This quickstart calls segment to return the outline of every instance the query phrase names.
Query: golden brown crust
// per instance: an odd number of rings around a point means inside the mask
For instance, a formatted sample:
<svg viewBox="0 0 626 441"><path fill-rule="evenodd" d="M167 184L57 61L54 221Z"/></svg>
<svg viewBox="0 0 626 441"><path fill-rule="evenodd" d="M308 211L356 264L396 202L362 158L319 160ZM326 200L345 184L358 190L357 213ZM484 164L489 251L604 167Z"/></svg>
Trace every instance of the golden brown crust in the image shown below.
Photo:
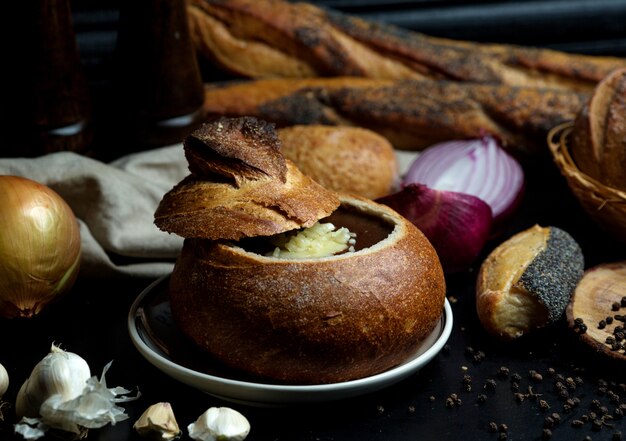
<svg viewBox="0 0 626 441"><path fill-rule="evenodd" d="M419 230L392 210L367 200L344 197L343 202L378 215L397 226L391 236L372 247L350 254L319 259L283 260L260 256L228 244L197 240L186 240L182 254L172 274L170 289L172 312L181 330L200 346L227 364L253 374L288 383L329 383L359 378L381 372L402 362L415 351L421 340L431 332L441 316L445 294L445 279L435 251Z"/></svg>
<svg viewBox="0 0 626 441"><path fill-rule="evenodd" d="M346 76L394 79L441 79L477 83L505 84L513 86L563 88L572 90L589 91L612 70L626 66L626 62L618 58L577 55L543 49L528 48L506 45L482 44L431 37L392 26L385 26L304 3L292 3L280 0L192 0L189 7L190 26L194 43L201 54L237 74L254 78L285 77Z"/></svg>
<svg viewBox="0 0 626 441"><path fill-rule="evenodd" d="M579 246L569 234L556 227L541 227L536 225L515 235L501 244L489 254L481 266L476 285L476 305L478 316L485 330L496 337L507 340L514 339L554 322L561 317L569 301L571 295L583 272L584 260Z"/></svg>
<svg viewBox="0 0 626 441"><path fill-rule="evenodd" d="M335 191L354 194L373 199L389 194L397 183L398 175L398 164L392 145L383 137L371 131L355 127L337 127L314 125L308 126L298 125L277 130L281 142L283 155L294 162L302 172L326 188Z"/></svg>
<svg viewBox="0 0 626 441"><path fill-rule="evenodd" d="M479 137L489 132L500 139L510 150L521 153L547 152L545 138L550 129L562 122L573 119L583 106L585 96L570 91L486 85L472 85L448 82L371 80L340 77L314 80L282 79L261 80L207 87L205 97L205 111L210 115L252 115L285 126L301 124L349 125L366 127L386 137L397 149L420 150L443 140Z"/></svg>
<svg viewBox="0 0 626 441"><path fill-rule="evenodd" d="M313 224L333 211L339 204L339 200L333 192L325 189L300 172L294 164L284 159L279 149L279 141L273 127L253 118L229 119L223 118L204 125L185 140L185 150L192 174L164 195L155 213L155 224L161 229L181 236L216 240L275 234Z"/></svg>
<svg viewBox="0 0 626 441"><path fill-rule="evenodd" d="M590 177L609 187L619 190L626 190L626 69L618 69L597 85L591 97L577 117L572 130L571 153L579 169Z"/></svg>

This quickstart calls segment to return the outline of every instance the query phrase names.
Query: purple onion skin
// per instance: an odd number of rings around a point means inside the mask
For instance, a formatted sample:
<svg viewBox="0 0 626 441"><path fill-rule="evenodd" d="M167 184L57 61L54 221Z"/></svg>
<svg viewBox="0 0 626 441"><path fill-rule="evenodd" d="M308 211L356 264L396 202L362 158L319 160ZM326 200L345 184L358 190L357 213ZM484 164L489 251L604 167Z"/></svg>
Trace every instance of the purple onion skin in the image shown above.
<svg viewBox="0 0 626 441"><path fill-rule="evenodd" d="M493 219L492 212L489 205L477 197L458 192L434 190L422 184L408 184L399 191L376 200L390 207L406 218L423 232L436 250L445 273L453 273L467 270L476 259L483 248L490 235Z"/></svg>

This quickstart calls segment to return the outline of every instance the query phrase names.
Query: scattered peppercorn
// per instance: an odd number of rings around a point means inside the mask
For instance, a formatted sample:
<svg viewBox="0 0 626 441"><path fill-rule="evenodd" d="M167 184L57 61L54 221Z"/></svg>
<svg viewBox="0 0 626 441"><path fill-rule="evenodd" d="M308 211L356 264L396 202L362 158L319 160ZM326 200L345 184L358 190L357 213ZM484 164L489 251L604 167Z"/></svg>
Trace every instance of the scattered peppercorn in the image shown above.
<svg viewBox="0 0 626 441"><path fill-rule="evenodd" d="M626 296L624 296L623 298L622 296L620 303L622 307L626 307Z"/></svg>
<svg viewBox="0 0 626 441"><path fill-rule="evenodd" d="M485 382L484 386L483 384L483 389L488 390L495 390L497 385L496 381L493 379L487 379Z"/></svg>
<svg viewBox="0 0 626 441"><path fill-rule="evenodd" d="M513 373L511 376L511 381L514 381L519 383L522 379L521 375L518 373Z"/></svg>
<svg viewBox="0 0 626 441"><path fill-rule="evenodd" d="M571 422L571 426L575 428L579 428L583 426L584 424L584 422L582 420L576 419Z"/></svg>
<svg viewBox="0 0 626 441"><path fill-rule="evenodd" d="M477 402L479 403L483 403L487 401L487 395L483 394L478 394L477 398Z"/></svg>
<svg viewBox="0 0 626 441"><path fill-rule="evenodd" d="M543 379L542 375L535 371L534 370L530 377L533 381L537 382L541 382Z"/></svg>
<svg viewBox="0 0 626 441"><path fill-rule="evenodd" d="M513 382L511 385L511 390L514 391L518 391L519 389L519 384L517 382Z"/></svg>
<svg viewBox="0 0 626 441"><path fill-rule="evenodd" d="M604 423L603 422L601 419L595 419L592 423L592 430L596 431L600 431L601 430Z"/></svg>
<svg viewBox="0 0 626 441"><path fill-rule="evenodd" d="M550 407L547 401L542 399L542 400L539 401L539 406L542 411L544 411L550 409Z"/></svg>
<svg viewBox="0 0 626 441"><path fill-rule="evenodd" d="M407 408L408 412L412 414L415 413L416 409L415 406L411 405Z"/></svg>
<svg viewBox="0 0 626 441"><path fill-rule="evenodd" d="M619 310L621 306L620 303L616 302L615 301L612 305L611 310L613 311L617 311Z"/></svg>
<svg viewBox="0 0 626 441"><path fill-rule="evenodd" d="M607 325L611 325L613 322L613 317L611 316L607 316L605 320L607 324Z"/></svg>
<svg viewBox="0 0 626 441"><path fill-rule="evenodd" d="M507 367L503 366L501 366L498 371L498 376L502 378L507 378L509 375L509 370Z"/></svg>
<svg viewBox="0 0 626 441"><path fill-rule="evenodd" d="M500 432L498 435L498 440L502 440L502 441L507 439L508 438L508 434L505 432Z"/></svg>
<svg viewBox="0 0 626 441"><path fill-rule="evenodd" d="M498 425L494 422L490 422L488 426L489 433L490 432L495 433L498 431Z"/></svg>
<svg viewBox="0 0 626 441"><path fill-rule="evenodd" d="M572 377L568 377L565 379L565 383L568 389L573 390L575 390L577 385L576 384L576 383Z"/></svg>
<svg viewBox="0 0 626 441"><path fill-rule="evenodd" d="M542 438L545 439L550 439L552 436L552 432L550 429L546 428L544 428L542 432Z"/></svg>
<svg viewBox="0 0 626 441"><path fill-rule="evenodd" d="M600 321L597 326L598 329L602 329L606 328L607 324L605 320L600 320Z"/></svg>
<svg viewBox="0 0 626 441"><path fill-rule="evenodd" d="M547 416L544 420L544 427L549 428L553 428L555 425L555 421L551 416Z"/></svg>
<svg viewBox="0 0 626 441"><path fill-rule="evenodd" d="M561 418L560 414L559 414L555 412L551 414L551 417L557 425L558 424L561 422Z"/></svg>

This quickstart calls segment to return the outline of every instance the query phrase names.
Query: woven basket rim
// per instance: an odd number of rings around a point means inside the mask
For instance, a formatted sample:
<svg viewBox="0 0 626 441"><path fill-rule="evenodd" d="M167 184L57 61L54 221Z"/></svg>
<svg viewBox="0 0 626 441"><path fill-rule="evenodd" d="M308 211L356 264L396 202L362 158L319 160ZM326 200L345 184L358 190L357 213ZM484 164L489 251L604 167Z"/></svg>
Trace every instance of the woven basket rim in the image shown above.
<svg viewBox="0 0 626 441"><path fill-rule="evenodd" d="M626 192L607 186L586 174L579 169L572 157L570 153L570 141L572 130L574 125L574 121L568 121L554 127L549 132L547 138L548 144L554 159L561 172L568 180L573 179L577 181L577 183L591 191L600 199L604 200L604 203L619 204L626 204Z"/></svg>

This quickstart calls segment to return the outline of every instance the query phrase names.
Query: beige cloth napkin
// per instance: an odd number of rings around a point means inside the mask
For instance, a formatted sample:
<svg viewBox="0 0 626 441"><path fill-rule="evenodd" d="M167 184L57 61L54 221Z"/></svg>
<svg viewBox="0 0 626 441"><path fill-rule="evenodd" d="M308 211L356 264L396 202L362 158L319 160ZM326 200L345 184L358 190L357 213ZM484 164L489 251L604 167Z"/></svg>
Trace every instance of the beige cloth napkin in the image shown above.
<svg viewBox="0 0 626 441"><path fill-rule="evenodd" d="M159 277L169 273L182 245L182 238L160 231L153 223L154 212L163 195L189 173L181 144L179 144L125 156L111 163L105 163L70 152L59 152L35 158L0 158L0 174L16 175L32 179L48 186L58 193L72 208L80 223L82 251L81 276L90 277L113 277L126 276Z"/></svg>

